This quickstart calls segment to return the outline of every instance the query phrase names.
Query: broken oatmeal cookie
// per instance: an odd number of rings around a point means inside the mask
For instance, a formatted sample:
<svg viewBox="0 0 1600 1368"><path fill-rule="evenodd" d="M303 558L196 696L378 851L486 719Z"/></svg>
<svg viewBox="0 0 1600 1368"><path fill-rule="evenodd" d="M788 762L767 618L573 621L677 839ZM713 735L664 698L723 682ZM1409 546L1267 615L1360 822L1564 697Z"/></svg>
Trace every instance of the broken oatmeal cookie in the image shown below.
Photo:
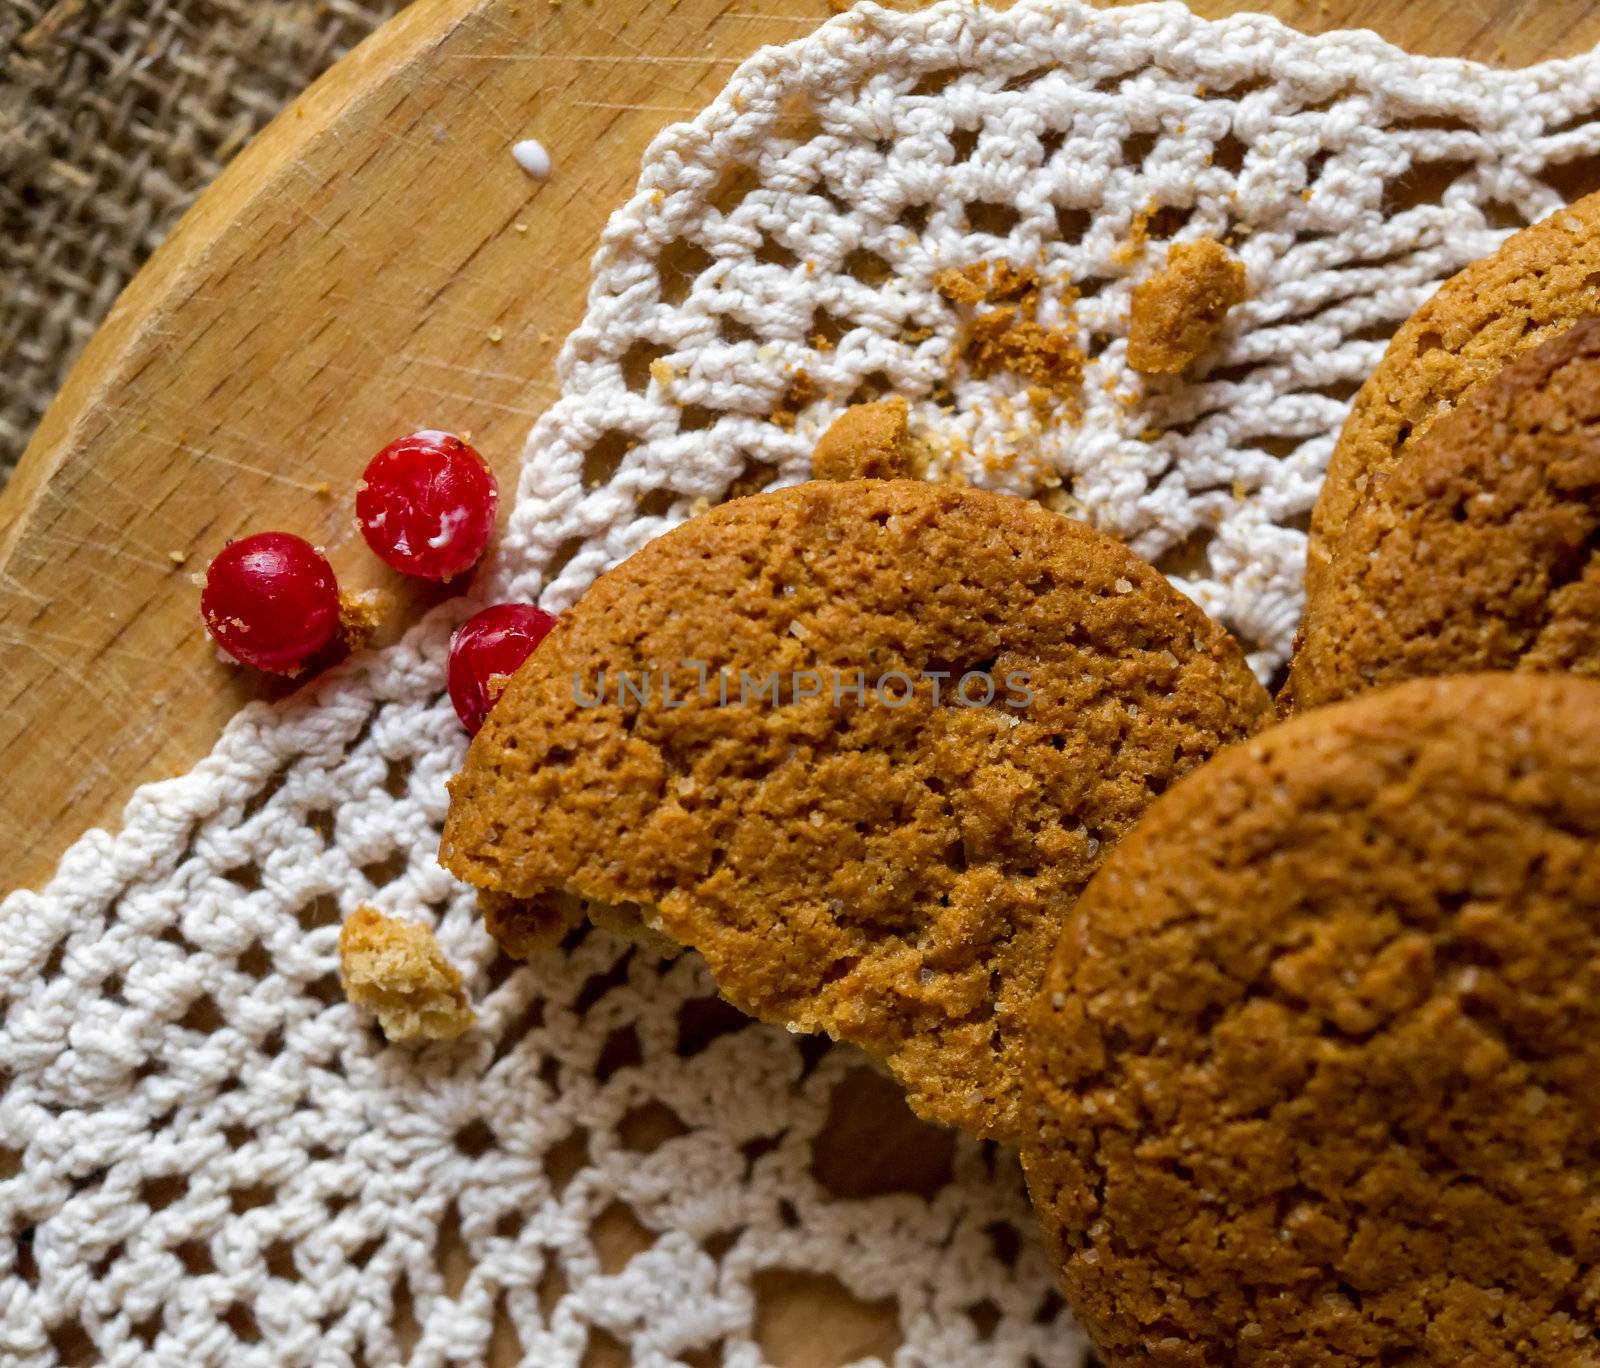
<svg viewBox="0 0 1600 1368"><path fill-rule="evenodd" d="M720 505L651 542L597 581L511 682L453 780L440 861L480 890L489 929L515 955L563 938L583 917L699 950L727 1000L762 1019L855 1042L891 1067L919 1114L998 1138L1017 1134L1023 1122L1018 1063L1039 976L1074 900L1103 856L1161 789L1268 718L1272 706L1232 639L1152 568L1108 536L1018 498L920 480L815 480Z"/></svg>

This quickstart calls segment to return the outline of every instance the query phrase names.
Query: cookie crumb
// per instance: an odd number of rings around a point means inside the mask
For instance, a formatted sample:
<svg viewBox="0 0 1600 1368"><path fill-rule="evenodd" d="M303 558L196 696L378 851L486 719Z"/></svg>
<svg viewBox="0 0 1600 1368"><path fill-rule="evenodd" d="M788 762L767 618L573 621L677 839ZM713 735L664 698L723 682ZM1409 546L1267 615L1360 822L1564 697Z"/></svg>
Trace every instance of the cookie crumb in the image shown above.
<svg viewBox="0 0 1600 1368"><path fill-rule="evenodd" d="M1064 332L1047 328L1011 308L1002 308L980 316L969 329L966 351L967 361L979 378L1004 369L1032 382L1039 389L1073 404L1073 413L1084 370L1084 356L1075 339Z"/></svg>
<svg viewBox="0 0 1600 1368"><path fill-rule="evenodd" d="M1041 287L1035 270L1000 261L947 269L934 278L935 289L953 303L975 307L985 304L995 306L975 313L967 325L957 353L979 379L1005 370L1030 383L1029 397L1037 411L1051 398L1061 401L1070 422L1081 416L1080 394L1086 360L1077 339L1074 317L1069 313L1061 326L1049 329L1037 321ZM1073 297L1069 289L1064 301L1070 304Z"/></svg>
<svg viewBox="0 0 1600 1368"><path fill-rule="evenodd" d="M1037 297L1039 286L1037 274L1031 267L1016 267L1005 260L989 262L979 262L939 272L934 279L935 288L951 302L969 304L994 303L1012 300L1021 301Z"/></svg>
<svg viewBox="0 0 1600 1368"><path fill-rule="evenodd" d="M341 591L339 598L339 635L347 650L356 651L366 647L382 621L385 598L379 591Z"/></svg>
<svg viewBox="0 0 1600 1368"><path fill-rule="evenodd" d="M814 398L815 390L813 379L805 369L798 369L793 373L789 387L777 406L769 416L770 421L781 428L792 429L795 425L797 414Z"/></svg>
<svg viewBox="0 0 1600 1368"><path fill-rule="evenodd" d="M817 444L812 457L813 478L823 480L886 479L907 478L912 472L909 458L907 424L908 407L905 398L897 396L880 401L848 407L831 424Z"/></svg>
<svg viewBox="0 0 1600 1368"><path fill-rule="evenodd" d="M1142 257L1148 245L1151 221L1158 207L1153 199L1143 208L1135 212L1130 220L1129 238L1114 251L1113 258L1119 265L1131 266Z"/></svg>
<svg viewBox="0 0 1600 1368"><path fill-rule="evenodd" d="M1133 368L1145 373L1179 373L1217 342L1228 311L1247 296L1244 265L1213 238L1172 245L1164 268L1136 287L1133 295L1127 358Z"/></svg>
<svg viewBox="0 0 1600 1368"><path fill-rule="evenodd" d="M339 937L340 980L349 1001L375 1015L387 1039L397 1042L453 1041L477 1020L463 987L462 974L445 958L428 926L390 918L370 906L361 905L346 919Z"/></svg>
<svg viewBox="0 0 1600 1368"><path fill-rule="evenodd" d="M184 565L187 559L186 553L181 550L173 549L168 552L168 558L175 567L180 567Z"/></svg>

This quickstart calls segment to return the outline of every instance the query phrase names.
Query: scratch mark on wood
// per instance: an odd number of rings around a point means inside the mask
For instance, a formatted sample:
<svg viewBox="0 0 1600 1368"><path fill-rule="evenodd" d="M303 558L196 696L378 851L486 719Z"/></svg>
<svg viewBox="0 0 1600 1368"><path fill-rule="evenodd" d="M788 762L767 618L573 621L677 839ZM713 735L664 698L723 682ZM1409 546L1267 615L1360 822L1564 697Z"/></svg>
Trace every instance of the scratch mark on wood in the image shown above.
<svg viewBox="0 0 1600 1368"><path fill-rule="evenodd" d="M720 17L728 19L761 22L769 22L773 21L793 23L809 27L817 27L831 16L823 14L803 15L778 14L768 12L750 13L728 10Z"/></svg>
<svg viewBox="0 0 1600 1368"><path fill-rule="evenodd" d="M532 419L539 417L547 406L531 407L486 399L479 393L458 391L424 384L410 378L407 382L407 389L440 398L451 400ZM336 373L365 374L356 368L340 366L330 362L328 369Z"/></svg>
<svg viewBox="0 0 1600 1368"><path fill-rule="evenodd" d="M514 138L519 135L520 129L508 121L496 105L491 102L476 82L460 77L450 78L447 84L450 88L460 91L488 113L493 121L508 138Z"/></svg>
<svg viewBox="0 0 1600 1368"><path fill-rule="evenodd" d="M462 54L461 60L476 60L515 63L537 61L587 63L610 65L646 65L707 67L714 66L738 66L744 58L706 56L688 57L612 54L566 54L553 52L546 54Z"/></svg>
<svg viewBox="0 0 1600 1368"><path fill-rule="evenodd" d="M140 440L165 449L180 451L206 461L251 474L304 491L316 492L318 485L268 468L244 462L190 442L169 432L158 431L153 427L149 430L136 430L133 435ZM282 447L251 439L242 429L219 425L212 430L218 435L231 435L233 440L247 443L266 457L282 457ZM163 424L175 424L177 416L163 416ZM104 406L111 411L117 411L122 407L108 401ZM128 407L127 412L138 412Z"/></svg>
<svg viewBox="0 0 1600 1368"><path fill-rule="evenodd" d="M61 529L39 528L29 540L66 548L73 552L87 550L103 552L120 560L131 562L159 572L164 576L172 573L173 565L170 559L158 559L147 554L142 554L125 544L119 545L113 540L77 535ZM48 559L30 547L18 553L43 561Z"/></svg>
<svg viewBox="0 0 1600 1368"><path fill-rule="evenodd" d="M50 597L31 589L8 568L0 569L0 588L6 594L34 604L45 604L51 601ZM0 611L3 611L4 600L0 597Z"/></svg>
<svg viewBox="0 0 1600 1368"><path fill-rule="evenodd" d="M25 633L15 635L0 633L0 646L24 648L37 651L41 643L54 643L73 653L80 654L87 649L94 649L94 643L78 636L48 631L34 624ZM108 646L126 658L154 668L160 668L169 657L146 654L114 642ZM99 690L101 697L105 696L109 681L115 681L109 686L123 693L132 692L114 672L107 672L107 681L102 681ZM49 657L53 668L68 669L64 662L67 656L58 658ZM195 619L197 628L200 620L197 607Z"/></svg>
<svg viewBox="0 0 1600 1368"><path fill-rule="evenodd" d="M205 461L217 464L310 493L316 493L318 486L314 483L303 480L260 466L225 456L218 452L180 441L174 444L176 449Z"/></svg>
<svg viewBox="0 0 1600 1368"><path fill-rule="evenodd" d="M570 101L571 107L631 111L643 111L663 113L685 116L692 116L700 112L698 107L656 105L632 102Z"/></svg>
<svg viewBox="0 0 1600 1368"><path fill-rule="evenodd" d="M399 359L403 364L426 366L464 374L478 378L504 381L519 386L529 386L551 395L558 393L558 385L552 380L531 376L526 373L498 370L448 362L441 358L406 352Z"/></svg>

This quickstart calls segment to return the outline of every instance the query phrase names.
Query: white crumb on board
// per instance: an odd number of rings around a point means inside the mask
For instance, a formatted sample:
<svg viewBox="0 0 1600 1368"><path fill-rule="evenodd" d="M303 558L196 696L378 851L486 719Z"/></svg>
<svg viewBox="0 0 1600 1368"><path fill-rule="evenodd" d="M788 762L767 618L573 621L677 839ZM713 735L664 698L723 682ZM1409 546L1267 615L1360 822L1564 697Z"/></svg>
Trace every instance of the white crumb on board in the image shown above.
<svg viewBox="0 0 1600 1368"><path fill-rule="evenodd" d="M540 181L547 179L550 173L551 166L549 154L540 142L532 138L517 142L512 149L512 154L519 166L533 178Z"/></svg>

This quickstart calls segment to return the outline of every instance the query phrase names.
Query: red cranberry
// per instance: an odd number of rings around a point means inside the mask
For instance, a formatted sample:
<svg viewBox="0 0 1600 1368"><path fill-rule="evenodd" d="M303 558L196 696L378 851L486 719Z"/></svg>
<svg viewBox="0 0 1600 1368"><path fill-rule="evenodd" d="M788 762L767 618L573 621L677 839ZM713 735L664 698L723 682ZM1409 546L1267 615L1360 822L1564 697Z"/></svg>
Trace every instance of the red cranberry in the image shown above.
<svg viewBox="0 0 1600 1368"><path fill-rule="evenodd" d="M556 624L555 616L527 604L505 603L484 609L459 627L452 637L448 666L448 689L454 708L468 733L476 735L505 684Z"/></svg>
<svg viewBox="0 0 1600 1368"><path fill-rule="evenodd" d="M293 674L332 640L339 627L339 597L335 576L326 558L305 540L284 532L263 532L229 543L209 564L201 597L201 612L207 629L219 646L238 661L271 672Z"/></svg>
<svg viewBox="0 0 1600 1368"><path fill-rule="evenodd" d="M380 559L401 573L429 580L448 580L470 569L480 559L493 531L498 502L496 477L475 450L454 434L424 430L394 442L378 453L367 467L356 497L357 522L369 546Z"/></svg>

